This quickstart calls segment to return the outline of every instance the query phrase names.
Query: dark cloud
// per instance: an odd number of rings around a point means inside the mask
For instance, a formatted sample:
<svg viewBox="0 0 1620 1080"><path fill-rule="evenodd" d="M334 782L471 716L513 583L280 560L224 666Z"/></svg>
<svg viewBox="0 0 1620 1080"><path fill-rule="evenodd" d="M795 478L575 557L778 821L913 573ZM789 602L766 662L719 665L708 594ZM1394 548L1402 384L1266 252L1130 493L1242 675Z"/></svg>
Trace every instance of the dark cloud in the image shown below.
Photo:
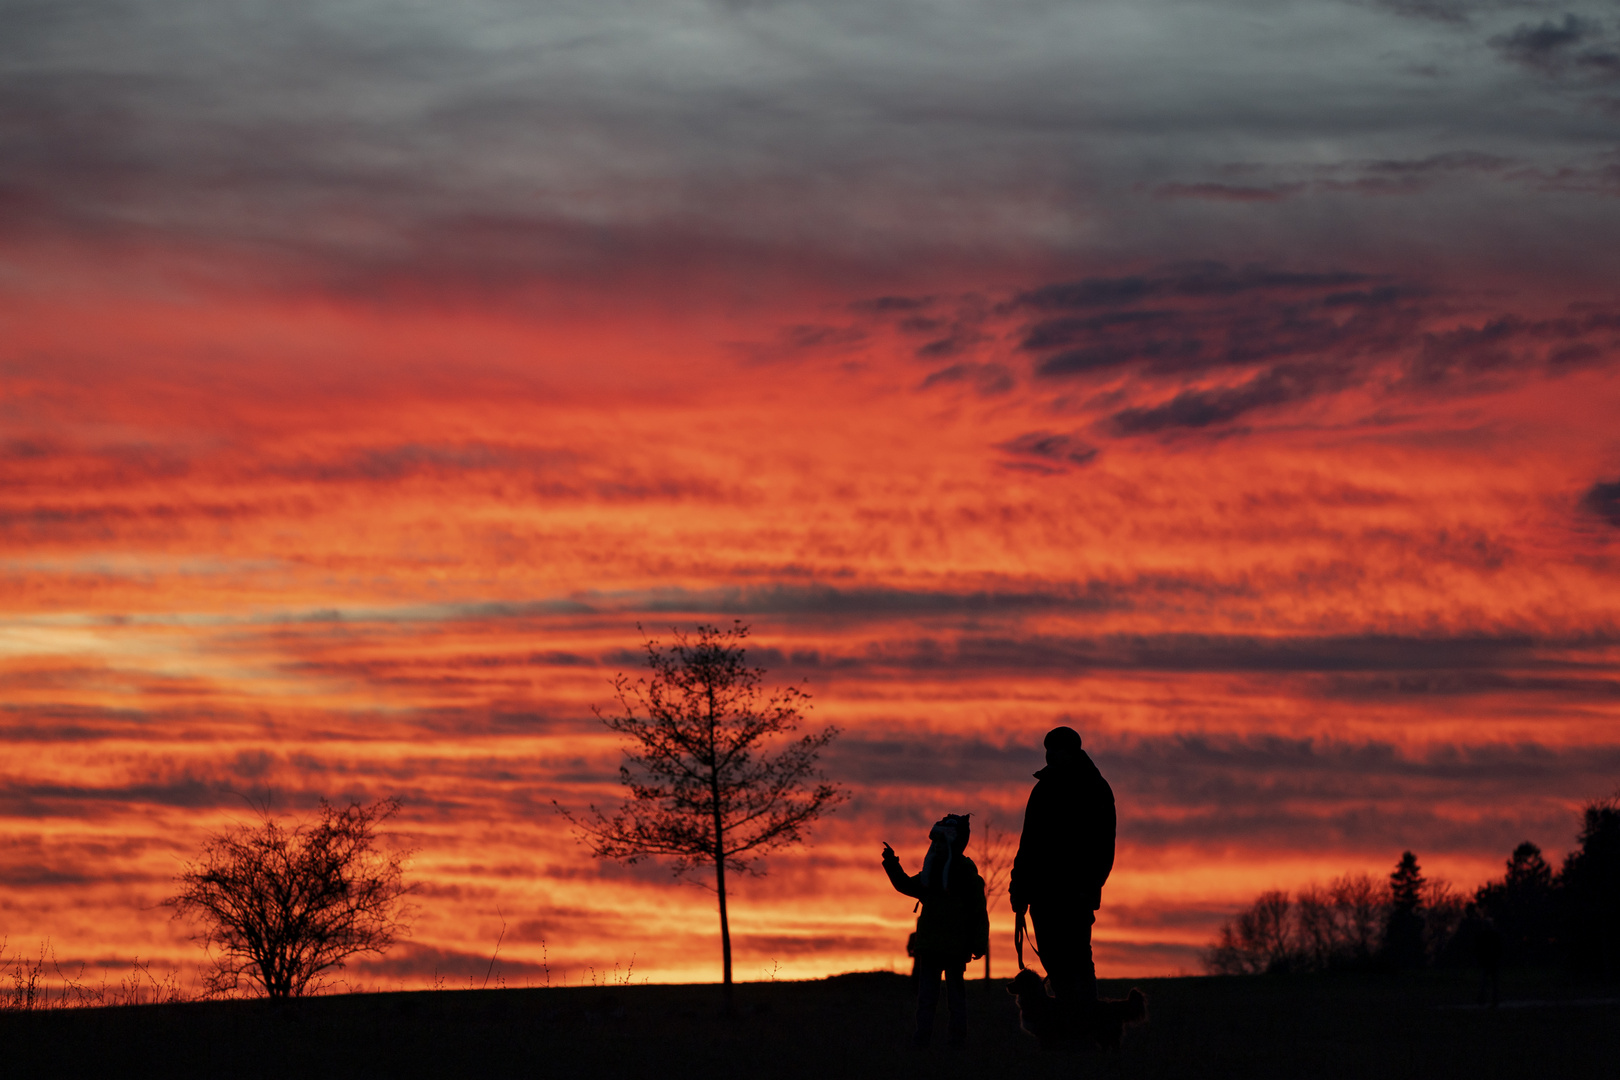
<svg viewBox="0 0 1620 1080"><path fill-rule="evenodd" d="M852 309L891 324L903 335L927 338L914 347L913 353L920 360L934 362L950 360L969 353L991 340L984 332L986 313L983 299L974 293L947 298L935 296L915 298L894 296L855 303ZM975 365L959 364L946 372L972 371ZM935 381L942 381L943 372L931 378Z"/></svg>
<svg viewBox="0 0 1620 1080"><path fill-rule="evenodd" d="M1332 292L1323 297L1322 303L1325 308L1346 307L1387 307L1401 303L1414 301L1425 295L1427 291L1409 284L1398 285L1390 284L1367 288Z"/></svg>
<svg viewBox="0 0 1620 1080"><path fill-rule="evenodd" d="M1133 604L1131 584L1097 581L1057 583L1038 590L974 591L916 590L779 584L694 590L675 588L619 593L579 592L563 600L521 604L478 604L456 609L465 618L521 618L565 612L582 614L629 613L710 615L714 616L787 615L860 619L910 618L937 615L1011 613L1035 610L1114 611ZM1168 581L1147 583L1148 587L1176 587Z"/></svg>
<svg viewBox="0 0 1620 1080"><path fill-rule="evenodd" d="M1016 385L1016 379L1011 369L1000 363L958 363L930 374L921 385L922 390L955 384L969 386L982 397L994 396L1010 392Z"/></svg>
<svg viewBox="0 0 1620 1080"><path fill-rule="evenodd" d="M973 296L963 302L972 315L952 317L952 325L970 325L973 348L990 353L1009 337L1016 352L1029 357L1036 391L1059 392L1061 409L1106 410L1095 431L1121 437L1232 427L1259 410L1281 411L1357 388L1369 389L1377 406L1415 391L1424 395L1493 392L1513 381L1620 358L1620 308L1590 302L1570 304L1562 315L1532 319L1508 312L1459 323L1454 300L1420 281L1348 270L1299 272L1266 267L1200 263L1165 267L1152 273L1090 278L1025 289L992 306ZM1435 172L1494 171L1506 167L1506 159L1460 151L1415 159L1363 161L1364 170L1418 178ZM920 389L966 384L986 396L1018 385L1005 363L964 360L931 374ZM1031 465L1041 463L1039 432L998 448ZM1086 400L1069 396L1065 383L1128 380Z"/></svg>
<svg viewBox="0 0 1620 1080"><path fill-rule="evenodd" d="M314 507L299 500L274 499L255 502L226 502L206 500L191 502L157 502L135 501L125 504L96 503L51 504L20 506L0 506L0 537L21 544L44 542L93 542L158 535L172 540L177 525L188 520L227 522L252 519L270 514L303 513Z"/></svg>
<svg viewBox="0 0 1620 1080"><path fill-rule="evenodd" d="M1522 359L1511 350L1511 345L1525 337L1524 324L1516 318L1501 318L1478 327L1468 327L1424 336L1422 348L1411 367L1412 377L1423 382L1437 382L1458 374L1486 374L1516 365Z"/></svg>
<svg viewBox="0 0 1620 1080"><path fill-rule="evenodd" d="M1560 22L1544 21L1539 24L1522 24L1509 33L1491 38L1490 44L1509 60L1549 74L1555 74L1578 62L1574 52L1575 47L1583 43L1589 43L1602 32L1597 25L1572 13L1566 13Z"/></svg>
<svg viewBox="0 0 1620 1080"><path fill-rule="evenodd" d="M1393 781L1470 785L1478 790L1523 789L1544 795L1558 795L1573 781L1577 787L1604 784L1620 767L1620 745L1566 747L1530 742L1490 742L1476 745L1440 741L1415 751L1381 740L1351 741L1271 735L1214 736L1179 734L1165 737L1105 739L1094 754L1113 763L1120 773L1156 790L1166 802L1205 800L1212 793L1187 786L1195 773L1242 774L1278 795L1311 788L1323 795L1356 795Z"/></svg>
<svg viewBox="0 0 1620 1080"><path fill-rule="evenodd" d="M1074 434L1035 431L1026 433L1006 442L997 444L997 448L1011 456L1013 466L1051 473L1065 472L1074 467L1090 464L1098 455L1098 449Z"/></svg>
<svg viewBox="0 0 1620 1080"><path fill-rule="evenodd" d="M1248 375L1242 382L1214 387L1187 387L1166 400L1116 409L1106 425L1114 434L1129 436L1228 424L1257 409L1292 404L1359 384L1370 367L1402 348L1421 322L1420 289L1355 272L1305 273L1204 264L1156 274L1049 286L1017 295L1010 307L1051 313L1025 328L1018 347L1034 356L1034 375L1047 382L1128 373L1155 380L1187 380L1227 370Z"/></svg>
<svg viewBox="0 0 1620 1080"><path fill-rule="evenodd" d="M1517 176L1540 191L1594 194L1610 196L1620 193L1620 154L1612 152L1582 163L1564 165L1555 169L1536 169L1528 168L1518 171ZM1616 110L1620 110L1620 99L1610 103Z"/></svg>
<svg viewBox="0 0 1620 1080"><path fill-rule="evenodd" d="M1024 782L1041 764L1040 747L993 741L987 737L938 734L922 738L910 731L876 732L850 731L841 735L824 755L828 772L881 800L883 791L895 787L935 787L974 790ZM918 810L920 816L905 819L920 824L930 811Z"/></svg>
<svg viewBox="0 0 1620 1080"><path fill-rule="evenodd" d="M1083 635L989 633L981 622L965 632L936 637L916 635L842 647L786 650L756 645L749 655L770 670L849 672L880 678L885 671L969 678L1095 671L1409 677L1415 693L1473 693L1513 687L1524 691L1613 693L1603 653L1616 642L1600 634L1572 639L1524 634L1438 636L1398 635L1299 635L1255 636L1187 633ZM624 597L596 612L720 618L755 615L818 617L858 623L901 619L1014 618L1040 612L1067 613L1141 610L1165 603L1182 610L1193 598L1213 602L1257 588L1254 582L1226 583L1201 578L1145 577L1127 582L1094 581L1038 591L944 593L785 587L683 594L651 605L648 597ZM497 674L510 667L552 662L533 653L494 658L470 653L465 664L451 653L441 663L452 674L486 669ZM620 649L566 663L637 669L645 659L633 649ZM409 664L312 660L388 678ZM514 617L520 613L504 605L477 617ZM1396 687L1401 684L1386 681L1344 685ZM653 636L666 635L657 623L651 623ZM436 662L423 675L438 675Z"/></svg>
<svg viewBox="0 0 1620 1080"><path fill-rule="evenodd" d="M1594 483L1582 497L1581 504L1583 509L1620 529L1620 481Z"/></svg>
<svg viewBox="0 0 1620 1080"><path fill-rule="evenodd" d="M1138 333L1145 329L1153 330L1176 323L1179 313L1175 311L1150 309L1111 312L1082 316L1070 316L1044 320L1033 325L1024 335L1019 347L1027 351L1036 352L1070 347L1078 342L1087 342L1110 335ZM1131 359L1131 355L1108 355L1105 350L1096 360L1087 360L1077 365L1081 369L1092 369L1116 365ZM1187 350L1196 351L1199 343L1194 339L1184 344Z"/></svg>
<svg viewBox="0 0 1620 1080"><path fill-rule="evenodd" d="M1390 174L1403 175L1460 172L1496 173L1518 163L1517 159L1475 151L1450 151L1413 159L1374 159L1348 168L1362 170L1370 174Z"/></svg>
<svg viewBox="0 0 1620 1080"><path fill-rule="evenodd" d="M1200 183L1174 183L1161 185L1153 190L1155 197L1163 199L1188 199L1243 203L1264 203L1281 201L1305 189L1305 185L1298 183L1265 187L1243 186L1210 182Z"/></svg>
<svg viewBox="0 0 1620 1080"><path fill-rule="evenodd" d="M1248 853L1274 851L1345 852L1358 861L1371 854L1392 867L1402 850L1504 857L1516 844L1528 838L1546 839L1551 849L1573 833L1574 818L1566 806L1553 806L1551 796L1535 809L1524 806L1484 817L1448 815L1433 808L1428 791L1408 799L1391 789L1375 794L1364 793L1353 804L1301 807L1299 798L1281 799L1253 811L1236 807L1247 800L1241 793L1229 792L1233 807L1200 811L1169 818L1142 816L1130 824L1129 840L1150 848L1162 845L1197 847L1206 850ZM1475 797L1467 787L1461 785L1451 793L1460 800Z"/></svg>
<svg viewBox="0 0 1620 1080"><path fill-rule="evenodd" d="M1587 308L1561 318L1530 320L1509 314L1475 325L1422 334L1419 351L1407 362L1407 376L1416 383L1433 384L1539 365L1554 369L1618 354L1613 335L1620 331L1620 311Z"/></svg>
<svg viewBox="0 0 1620 1080"><path fill-rule="evenodd" d="M861 344L867 338L867 331L859 326L824 324L797 324L782 328L774 341L733 343L733 348L751 362L765 364L791 361L829 352L846 352Z"/></svg>
<svg viewBox="0 0 1620 1080"><path fill-rule="evenodd" d="M983 335L973 332L954 332L946 336L932 340L917 348L916 355L920 360L942 360L960 355L984 340Z"/></svg>
<svg viewBox="0 0 1620 1080"><path fill-rule="evenodd" d="M1470 14L1481 5L1468 0L1373 0L1374 5L1401 16L1460 26L1469 24Z"/></svg>
<svg viewBox="0 0 1620 1080"><path fill-rule="evenodd" d="M899 313L910 315L926 310L934 304L936 298L928 297L883 296L852 302L849 306L852 311L863 314L889 315Z"/></svg>
<svg viewBox="0 0 1620 1080"><path fill-rule="evenodd" d="M1520 24L1513 31L1493 37L1489 43L1504 59L1548 76L1567 76L1572 73L1602 79L1620 78L1620 40L1611 37L1605 23L1566 12L1562 20Z"/></svg>
<svg viewBox="0 0 1620 1080"><path fill-rule="evenodd" d="M173 843L161 837L127 837L114 835L108 839L30 831L31 821L14 824L0 844L0 878L8 887L48 892L103 883L130 886L169 885L170 879L166 873L137 869L140 857L153 851L169 857L173 852Z"/></svg>
<svg viewBox="0 0 1620 1080"><path fill-rule="evenodd" d="M1041 311L1083 310L1127 305L1155 297L1202 298L1231 297L1257 293L1268 294L1308 293L1376 282L1378 276L1346 271L1318 273L1289 271L1259 266L1231 267L1219 262L1199 262L1169 266L1151 274L1112 278L1089 278L1077 282L1048 285L1016 294L1013 306Z"/></svg>
<svg viewBox="0 0 1620 1080"><path fill-rule="evenodd" d="M67 486L91 490L116 489L153 482L172 481L189 475L193 469L192 454L180 447L151 442L74 446L55 438L40 435L9 440L0 447L0 481L12 492L61 488Z"/></svg>
<svg viewBox="0 0 1620 1080"><path fill-rule="evenodd" d="M1312 847L1388 849L1392 861L1401 848L1503 853L1530 834L1550 849L1573 840L1576 822L1567 802L1572 792L1597 796L1608 789L1620 764L1620 746L1558 747L1529 742L1470 745L1441 742L1407 750L1383 741L1343 741L1262 736L1175 736L1101 743L1092 753L1113 785L1122 808L1121 836L1146 844L1203 843L1238 846L1280 845L1290 851ZM1515 813L1492 813L1492 806L1515 806Z"/></svg>
<svg viewBox="0 0 1620 1080"><path fill-rule="evenodd" d="M1605 638L1561 640L1519 636L1427 637L1390 635L1257 637L1189 634L1080 636L1032 635L1016 637L969 633L947 642L922 637L869 648L860 658L865 666L968 677L1014 673L1110 671L1215 672L1314 675L1353 673L1409 673L1474 672L1592 674L1606 671L1601 651L1613 644Z"/></svg>
<svg viewBox="0 0 1620 1080"><path fill-rule="evenodd" d="M62 814L66 811L92 818L100 816L116 806L151 805L192 809L212 809L244 805L238 786L224 779L183 778L166 782L130 784L106 787L74 785L12 783L0 786L0 813L17 818L43 818Z"/></svg>
<svg viewBox="0 0 1620 1080"><path fill-rule="evenodd" d="M33 439L23 438L10 439L0 445L0 462L36 462L60 456L63 452L59 444L54 440L42 437Z"/></svg>
<svg viewBox="0 0 1620 1080"><path fill-rule="evenodd" d="M1322 683L1321 691L1325 696L1353 699L1393 700L1418 696L1533 694L1564 697L1578 701L1595 702L1620 696L1620 680L1600 677L1556 676L1531 676L1502 672L1470 671L1431 671L1427 672L1358 676L1336 675Z"/></svg>
<svg viewBox="0 0 1620 1080"><path fill-rule="evenodd" d="M785 329L784 342L793 349L813 349L831 346L843 346L861 342L865 337L865 331L857 327L833 325L798 325Z"/></svg>
<svg viewBox="0 0 1620 1080"><path fill-rule="evenodd" d="M1247 203L1275 203L1298 197L1341 193L1371 196L1415 196L1429 191L1437 185L1482 176L1519 184L1531 179L1524 159L1472 150L1458 150L1410 158L1375 158L1332 163L1315 162L1258 166L1244 163L1229 163L1215 172L1245 178L1241 184L1225 180L1166 183L1152 189L1159 199Z"/></svg>
<svg viewBox="0 0 1620 1080"><path fill-rule="evenodd" d="M304 459L270 464L265 468L268 473L294 479L324 482L391 482L425 474L452 474L469 472L530 470L545 471L576 466L579 454L565 449L542 449L474 442L456 445L401 444L390 446L358 447L328 459Z"/></svg>
<svg viewBox="0 0 1620 1080"><path fill-rule="evenodd" d="M1047 379L1106 372L1139 363L1155 372L1167 372L1179 369L1195 369L1206 365L1205 342L1196 337L1146 337L1134 340L1122 336L1118 339L1101 341L1081 348L1071 348L1043 359L1035 368L1036 375Z"/></svg>
<svg viewBox="0 0 1620 1080"><path fill-rule="evenodd" d="M1109 419L1113 430L1124 435L1152 434L1179 428L1197 429L1230 422L1252 411L1305 400L1325 390L1338 389L1351 383L1353 373L1346 367L1310 367L1302 365L1279 365L1238 386L1206 390L1188 390L1159 406L1127 408L1116 413Z"/></svg>

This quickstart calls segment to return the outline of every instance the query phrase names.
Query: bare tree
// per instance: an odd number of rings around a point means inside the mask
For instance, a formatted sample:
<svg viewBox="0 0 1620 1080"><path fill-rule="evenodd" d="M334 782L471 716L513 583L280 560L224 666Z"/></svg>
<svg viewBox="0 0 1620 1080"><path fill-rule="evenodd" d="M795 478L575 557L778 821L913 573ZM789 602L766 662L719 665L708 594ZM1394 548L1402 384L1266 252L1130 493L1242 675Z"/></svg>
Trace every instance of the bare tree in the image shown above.
<svg viewBox="0 0 1620 1080"><path fill-rule="evenodd" d="M996 901L1005 891L1017 846L1017 837L1005 830L997 829L988 817L982 831L984 836L978 855L977 862L985 883L986 902L990 910L995 910ZM991 979L991 949L987 948L984 959L986 980Z"/></svg>
<svg viewBox="0 0 1620 1080"><path fill-rule="evenodd" d="M1303 965L1309 970L1325 971L1335 966L1345 949L1346 933L1331 890L1314 882L1299 890L1295 898L1294 913L1298 944Z"/></svg>
<svg viewBox="0 0 1620 1080"><path fill-rule="evenodd" d="M1342 955L1349 966L1364 966L1370 963L1377 950L1379 935L1386 917L1388 888L1363 871L1346 874L1332 881L1329 887L1342 937Z"/></svg>
<svg viewBox="0 0 1620 1080"><path fill-rule="evenodd" d="M1292 965L1296 955L1294 935L1290 925L1290 901L1287 891L1271 890L1262 893L1251 907L1223 924L1216 942L1204 955L1206 968L1213 974L1256 974L1272 971L1287 971Z"/></svg>
<svg viewBox="0 0 1620 1080"><path fill-rule="evenodd" d="M598 716L607 727L629 738L619 776L631 795L611 817L591 805L588 819L579 819L554 802L596 856L634 863L649 857L671 857L676 875L712 865L720 919L725 1004L732 1009L732 962L727 905L727 870L758 873L758 859L770 850L801 842L809 825L846 797L817 771L818 754L838 733L832 726L816 734L782 740L796 730L807 694L792 686L761 697L763 669L747 667L744 644L749 628L738 620L730 630L699 625L695 641L678 631L667 651L653 639L644 643L651 678L616 677L613 683L622 712Z"/></svg>
<svg viewBox="0 0 1620 1080"><path fill-rule="evenodd" d="M1301 889L1291 903L1288 893L1274 890L1262 893L1251 907L1228 920L1204 955L1205 966L1215 974L1251 974L1297 970L1336 970L1366 968L1374 962L1390 908L1388 887L1364 872L1347 874L1323 886L1313 883ZM1453 889L1443 883L1424 891L1445 914L1434 922L1434 942L1429 944L1430 954L1438 954L1461 920L1462 904Z"/></svg>
<svg viewBox="0 0 1620 1080"><path fill-rule="evenodd" d="M247 985L272 998L298 997L318 987L321 973L342 968L349 957L363 953L381 953L409 931L403 865L411 850L380 851L377 826L398 812L400 801L389 797L366 807L355 801L341 809L321 800L316 822L287 825L265 813L257 826L240 826L210 838L199 857L176 878L181 892L166 901L177 917L196 917L203 925L197 939L209 950L215 967L205 980L210 994L232 994Z"/></svg>
<svg viewBox="0 0 1620 1080"><path fill-rule="evenodd" d="M1430 879L1425 886L1422 901L1424 916L1423 934L1425 962L1432 965L1440 963L1448 945L1457 935L1467 914L1467 899L1450 882L1440 879Z"/></svg>

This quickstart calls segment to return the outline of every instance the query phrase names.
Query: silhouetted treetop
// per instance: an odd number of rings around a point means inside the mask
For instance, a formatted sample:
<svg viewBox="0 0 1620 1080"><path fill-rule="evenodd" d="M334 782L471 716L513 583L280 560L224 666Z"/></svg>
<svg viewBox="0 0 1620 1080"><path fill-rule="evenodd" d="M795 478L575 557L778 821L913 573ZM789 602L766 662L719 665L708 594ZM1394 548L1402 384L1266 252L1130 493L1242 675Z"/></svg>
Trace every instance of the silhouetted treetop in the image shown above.
<svg viewBox="0 0 1620 1080"><path fill-rule="evenodd" d="M1390 875L1390 901L1395 910L1403 912L1416 912L1422 907L1423 891L1426 880L1421 872L1416 855L1410 851L1405 851Z"/></svg>
<svg viewBox="0 0 1620 1080"><path fill-rule="evenodd" d="M1573 966L1610 977L1620 975L1620 798L1613 797L1588 804L1583 810L1582 826L1578 836L1579 846L1566 857L1559 879L1563 931Z"/></svg>

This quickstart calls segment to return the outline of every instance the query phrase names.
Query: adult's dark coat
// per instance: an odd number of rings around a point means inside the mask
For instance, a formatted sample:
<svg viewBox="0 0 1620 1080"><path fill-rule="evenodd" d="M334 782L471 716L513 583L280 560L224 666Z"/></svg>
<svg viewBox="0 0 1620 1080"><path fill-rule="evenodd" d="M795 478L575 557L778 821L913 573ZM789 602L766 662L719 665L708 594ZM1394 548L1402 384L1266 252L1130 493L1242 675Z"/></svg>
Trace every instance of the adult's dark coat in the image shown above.
<svg viewBox="0 0 1620 1080"><path fill-rule="evenodd" d="M1074 903L1096 911L1100 906L1101 890L1111 871L1115 853L1116 810L1112 789L1085 751L1076 751L1072 762L1050 765L1034 774L1037 780L1027 803L1020 844L1010 876L1009 895L1014 907L1053 902Z"/></svg>

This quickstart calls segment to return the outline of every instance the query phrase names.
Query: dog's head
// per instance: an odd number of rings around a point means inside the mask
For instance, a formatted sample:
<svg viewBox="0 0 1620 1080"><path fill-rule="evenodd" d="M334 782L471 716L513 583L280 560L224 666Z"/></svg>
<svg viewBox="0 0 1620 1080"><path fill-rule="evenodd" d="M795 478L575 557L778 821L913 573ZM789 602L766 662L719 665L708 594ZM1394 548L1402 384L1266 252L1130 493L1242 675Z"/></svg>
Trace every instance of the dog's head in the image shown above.
<svg viewBox="0 0 1620 1080"><path fill-rule="evenodd" d="M1006 984L1006 992L1015 997L1028 997L1045 996L1044 978L1038 973L1030 969L1021 969L1017 975Z"/></svg>

